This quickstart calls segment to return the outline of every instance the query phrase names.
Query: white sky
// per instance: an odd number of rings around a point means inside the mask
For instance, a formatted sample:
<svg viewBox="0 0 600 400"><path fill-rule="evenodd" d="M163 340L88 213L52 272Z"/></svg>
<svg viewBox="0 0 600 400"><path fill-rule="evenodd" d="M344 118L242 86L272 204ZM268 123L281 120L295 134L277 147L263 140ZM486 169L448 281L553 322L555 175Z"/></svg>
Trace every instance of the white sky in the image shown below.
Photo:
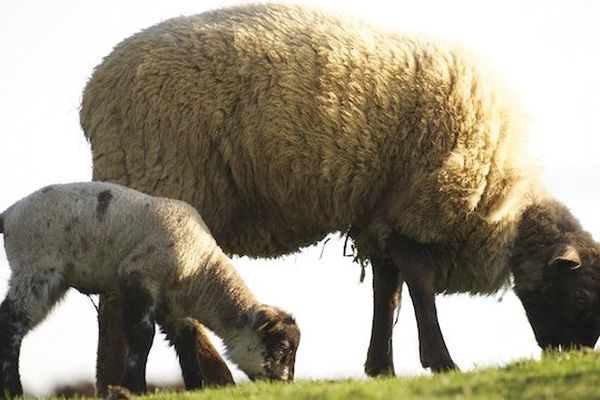
<svg viewBox="0 0 600 400"><path fill-rule="evenodd" d="M569 206L596 238L600 238L600 190L600 118L600 1L466 1L378 1L309 0L303 2L346 13L401 31L415 31L462 43L483 55L499 71L520 96L531 117L531 149L545 169L548 188ZM141 29L175 15L199 13L235 1L137 1L107 0L99 2L77 0L45 1L0 1L0 210L45 184L91 179L91 156L77 120L81 91L92 70L117 42ZM371 306L370 272L364 284L358 285L359 268L342 255L342 242L334 239L327 244L320 259L321 247L313 247L293 256L271 261L239 259L235 261L247 282L261 300L293 311L303 332L296 368L298 379L361 377L370 332ZM438 298L439 318L451 354L462 369L501 364L516 358L536 356L540 354L519 302L510 291L500 303L497 298L445 297ZM24 339L20 368L26 392L46 395L51 385L93 379L97 331L95 311L87 298L76 292L70 293L48 319ZM418 359L416 328L411 304L405 292L402 312L394 333L396 371L402 375L422 373ZM149 381L170 382L180 378L174 352L167 348L159 334L150 355L148 373ZM0 297L4 297L9 272L4 253L0 251Z"/></svg>

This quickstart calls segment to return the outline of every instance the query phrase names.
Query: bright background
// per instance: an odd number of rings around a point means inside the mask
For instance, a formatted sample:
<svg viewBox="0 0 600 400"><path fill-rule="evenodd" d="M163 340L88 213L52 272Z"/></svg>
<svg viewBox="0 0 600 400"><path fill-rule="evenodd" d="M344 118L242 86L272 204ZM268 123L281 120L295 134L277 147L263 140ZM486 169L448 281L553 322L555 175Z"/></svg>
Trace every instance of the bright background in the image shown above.
<svg viewBox="0 0 600 400"><path fill-rule="evenodd" d="M600 178L600 1L530 1L516 0L490 1L378 1L309 0L303 2L355 16L401 31L415 31L461 43L481 54L501 73L521 98L531 118L531 149L545 171L547 187L579 217L598 240L600 236ZM143 28L173 16L198 13L236 1L137 1L107 0L99 2L77 0L45 1L1 1L0 7L0 210L40 187L52 183L89 180L91 176L91 155L77 121L81 92L95 65L121 40ZM278 260L234 260L240 271L260 299L293 311L303 332L296 368L298 379L364 377L362 370L369 338L372 306L369 272L363 285L358 284L360 269L342 254L342 241L337 239ZM439 317L451 354L462 369L503 364L516 358L540 356L519 300L510 291L486 298L463 296L439 297ZM48 394L53 385L93 379L97 336L96 313L88 298L72 291L48 319L24 339L20 364L25 391L40 395ZM411 304L405 291L399 322L394 333L396 371L403 375L420 374L416 328ZM170 383L180 378L174 352L166 347L162 335L157 335L148 366L149 382ZM0 297L4 296L9 274L4 252L0 252ZM234 377L243 379L238 370Z"/></svg>

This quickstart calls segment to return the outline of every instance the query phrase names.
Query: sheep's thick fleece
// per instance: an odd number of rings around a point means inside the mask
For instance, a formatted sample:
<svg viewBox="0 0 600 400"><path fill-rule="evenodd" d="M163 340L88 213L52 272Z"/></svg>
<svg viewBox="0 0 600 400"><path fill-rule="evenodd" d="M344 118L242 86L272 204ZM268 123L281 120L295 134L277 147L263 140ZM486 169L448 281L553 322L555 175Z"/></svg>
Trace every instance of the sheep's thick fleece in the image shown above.
<svg viewBox="0 0 600 400"><path fill-rule="evenodd" d="M217 10L194 16L170 19L127 38L97 67L84 92L80 121L93 149L94 179L113 181L153 194L180 198L198 209L225 252L257 256L278 256L316 242L332 231L346 231L352 224L361 230L356 239L361 258L386 255L386 240L392 231L432 247L432 256L438 267L438 291L492 292L507 283L510 249L522 211L533 202L537 179L522 143L523 115L503 86L467 50L413 36L396 34L302 7L278 5L252 5Z"/></svg>
<svg viewBox="0 0 600 400"><path fill-rule="evenodd" d="M35 192L12 206L2 214L6 251L12 272L11 284L28 285L22 293L35 294L34 286L45 291L47 287L71 286L85 293L118 293L124 280L136 282L158 299L157 318L163 323L193 315L217 332L229 332L231 328L226 321L232 319L232 325L251 312L246 305L259 304L213 239L208 229L195 209L181 201L152 197L114 184L96 183L53 185ZM28 315L37 320L47 313L43 310L26 310L28 304L43 307L49 305L37 299L16 298L11 299L24 306ZM215 292L214 287L226 282L227 294L216 293L220 298L210 298ZM20 296L19 290L10 290L9 295Z"/></svg>

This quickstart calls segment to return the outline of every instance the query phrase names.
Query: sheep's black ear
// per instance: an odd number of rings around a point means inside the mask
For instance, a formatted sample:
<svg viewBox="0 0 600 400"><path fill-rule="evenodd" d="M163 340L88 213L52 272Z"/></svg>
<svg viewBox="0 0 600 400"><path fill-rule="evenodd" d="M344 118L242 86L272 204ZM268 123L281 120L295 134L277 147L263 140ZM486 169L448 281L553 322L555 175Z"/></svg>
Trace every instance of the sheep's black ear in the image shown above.
<svg viewBox="0 0 600 400"><path fill-rule="evenodd" d="M580 259L579 254L576 248L570 245L566 244L560 244L556 249L548 264L549 267L556 268L562 270L573 270L577 269L581 267L581 263Z"/></svg>
<svg viewBox="0 0 600 400"><path fill-rule="evenodd" d="M255 315L254 328L261 336L267 335L275 330L280 321L280 318L277 318L278 314L275 310L265 307L258 310Z"/></svg>

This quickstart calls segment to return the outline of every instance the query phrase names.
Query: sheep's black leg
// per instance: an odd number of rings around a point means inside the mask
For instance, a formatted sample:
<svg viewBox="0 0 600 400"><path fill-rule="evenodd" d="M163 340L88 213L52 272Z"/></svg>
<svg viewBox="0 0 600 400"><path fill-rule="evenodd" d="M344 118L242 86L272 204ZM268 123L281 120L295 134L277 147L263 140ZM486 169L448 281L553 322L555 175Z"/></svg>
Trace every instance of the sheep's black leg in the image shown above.
<svg viewBox="0 0 600 400"><path fill-rule="evenodd" d="M390 252L395 263L401 270L408 286L411 298L413 302L418 328L420 347L420 356L423 367L428 368L435 372L439 372L457 369L448 351L439 325L435 303L435 272L426 247L408 239L396 236L391 236L388 242Z"/></svg>
<svg viewBox="0 0 600 400"><path fill-rule="evenodd" d="M0 398L9 398L12 396L20 396L23 392L19 374L19 358L21 343L23 337L28 323L27 318L9 299L5 299L0 306L0 390L1 388Z"/></svg>
<svg viewBox="0 0 600 400"><path fill-rule="evenodd" d="M387 374L391 375L395 375L393 357L392 336L395 311L399 304L402 282L402 277L399 271L390 259L371 259L373 274L373 312L372 333L365 366L365 373L370 376L375 376Z"/></svg>
<svg viewBox="0 0 600 400"><path fill-rule="evenodd" d="M224 386L234 384L234 381L230 371L226 364L212 344L203 326L193 319L189 318L185 318L173 323L162 326L167 334L167 338L176 350L181 368L186 390L192 390L207 386Z"/></svg>
<svg viewBox="0 0 600 400"><path fill-rule="evenodd" d="M96 365L96 396L105 398L108 394L108 387L111 385L120 385L123 380L125 365L126 344L123 329L123 321L121 313L121 303L118 295L106 294L101 294L99 298L99 307L98 318L99 332Z"/></svg>
<svg viewBox="0 0 600 400"><path fill-rule="evenodd" d="M126 279L121 288L121 298L123 325L127 347L125 373L123 380L123 385L134 393L146 392L146 384L145 375L147 359L155 333L154 310L154 300L151 294L140 286L135 280Z"/></svg>

